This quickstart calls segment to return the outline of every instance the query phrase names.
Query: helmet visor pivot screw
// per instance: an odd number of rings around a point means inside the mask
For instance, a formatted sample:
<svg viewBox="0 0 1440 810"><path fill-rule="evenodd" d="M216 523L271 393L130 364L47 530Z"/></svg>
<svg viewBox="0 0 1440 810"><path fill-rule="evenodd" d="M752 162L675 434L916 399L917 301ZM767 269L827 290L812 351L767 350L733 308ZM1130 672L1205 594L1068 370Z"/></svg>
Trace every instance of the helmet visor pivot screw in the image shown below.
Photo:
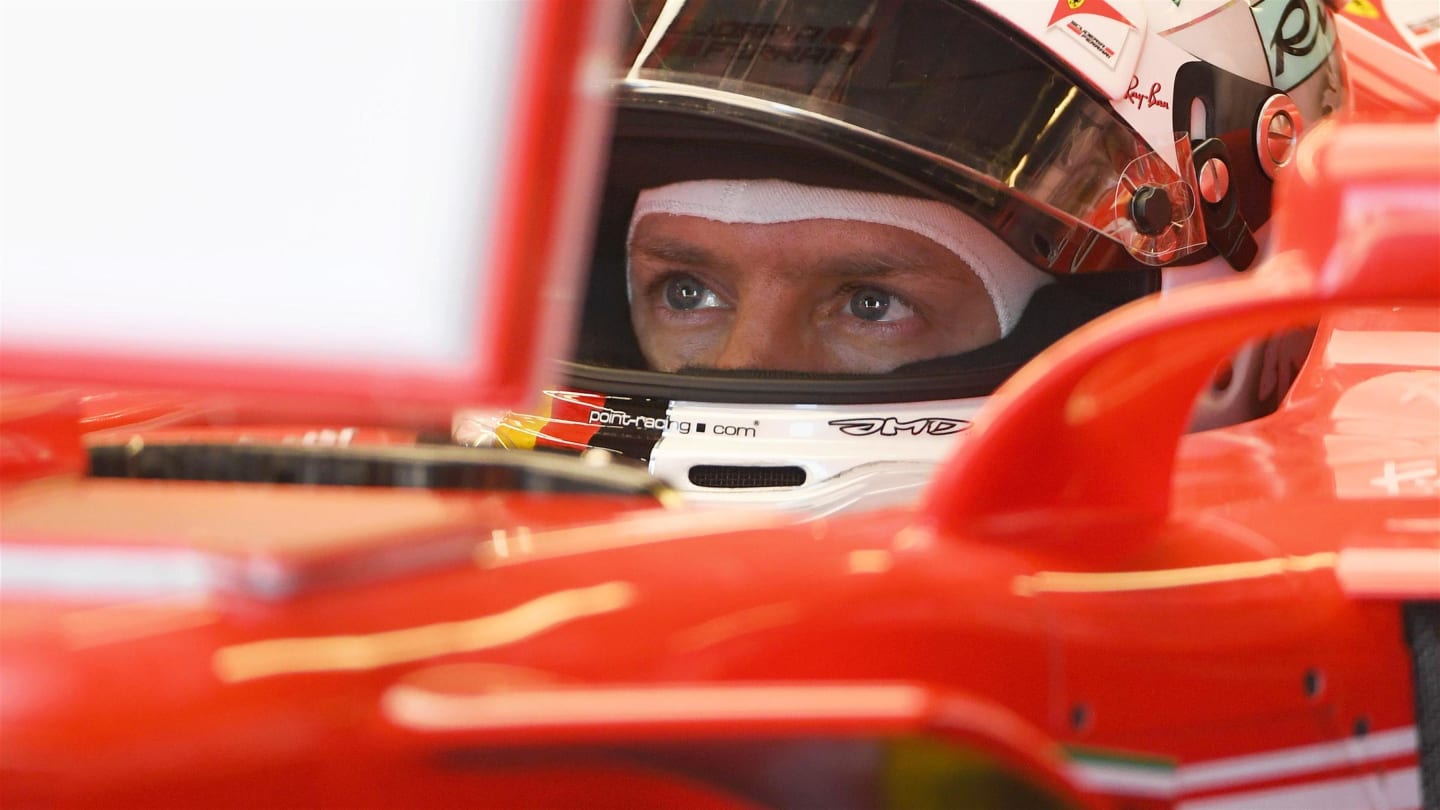
<svg viewBox="0 0 1440 810"><path fill-rule="evenodd" d="M1173 206L1165 190L1159 186L1145 185L1136 190L1130 202L1130 217L1138 233L1152 236L1162 233L1171 225L1174 215Z"/></svg>
<svg viewBox="0 0 1440 810"><path fill-rule="evenodd" d="M1212 204L1218 203L1225 199L1229 191L1229 169L1225 162L1218 158L1211 158L1204 163L1201 169L1199 177L1200 192L1203 199Z"/></svg>
<svg viewBox="0 0 1440 810"><path fill-rule="evenodd" d="M1304 128L1303 116L1297 104L1287 94L1276 94L1268 99L1261 109L1256 130L1256 148L1262 170L1273 179L1276 169L1288 165L1293 158L1298 141Z"/></svg>

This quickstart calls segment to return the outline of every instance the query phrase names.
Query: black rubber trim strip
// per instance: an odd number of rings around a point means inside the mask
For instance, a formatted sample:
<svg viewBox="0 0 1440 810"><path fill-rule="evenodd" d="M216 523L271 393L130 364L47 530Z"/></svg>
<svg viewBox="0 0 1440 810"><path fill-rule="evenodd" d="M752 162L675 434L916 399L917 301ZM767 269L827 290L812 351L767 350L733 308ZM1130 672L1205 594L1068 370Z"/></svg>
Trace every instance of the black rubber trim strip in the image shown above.
<svg viewBox="0 0 1440 810"><path fill-rule="evenodd" d="M667 503L673 490L641 468L619 461L597 466L571 455L455 446L317 447L279 444L228 444L194 443L150 444L134 441L121 445L100 445L89 448L90 472L93 477L279 484L540 492L648 496Z"/></svg>
<svg viewBox="0 0 1440 810"><path fill-rule="evenodd" d="M1406 604L1403 609L1406 638L1412 652L1412 672L1414 684L1415 717L1418 739L1422 807L1426 810L1440 810L1440 603L1432 602Z"/></svg>
<svg viewBox="0 0 1440 810"><path fill-rule="evenodd" d="M567 361L562 364L566 383L583 390L598 390L610 394L720 403L793 404L797 403L858 404L924 401L988 395L1015 371L1016 367L965 373L963 379L937 377L934 373L917 374L911 379L899 374L846 378L796 374L791 375L761 376L752 371L733 373L663 373L633 369L604 368Z"/></svg>

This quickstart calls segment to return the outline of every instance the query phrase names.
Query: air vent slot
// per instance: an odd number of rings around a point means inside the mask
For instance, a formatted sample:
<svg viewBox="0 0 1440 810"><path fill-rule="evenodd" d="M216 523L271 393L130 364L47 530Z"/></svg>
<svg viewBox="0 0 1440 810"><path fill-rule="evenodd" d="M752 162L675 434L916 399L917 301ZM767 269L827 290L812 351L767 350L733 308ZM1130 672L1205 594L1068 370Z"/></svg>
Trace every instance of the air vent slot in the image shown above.
<svg viewBox="0 0 1440 810"><path fill-rule="evenodd" d="M753 488L798 487L806 482L806 471L798 466L749 466L727 465L697 465L691 467L688 474L690 483L700 487L734 489Z"/></svg>

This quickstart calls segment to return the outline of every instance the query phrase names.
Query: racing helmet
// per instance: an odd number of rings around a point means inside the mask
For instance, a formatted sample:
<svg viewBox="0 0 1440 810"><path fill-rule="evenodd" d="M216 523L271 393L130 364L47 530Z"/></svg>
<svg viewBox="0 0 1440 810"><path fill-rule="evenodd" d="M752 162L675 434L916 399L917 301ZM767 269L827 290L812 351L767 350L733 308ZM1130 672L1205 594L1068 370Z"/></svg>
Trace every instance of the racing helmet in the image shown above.
<svg viewBox="0 0 1440 810"><path fill-rule="evenodd" d="M560 386L545 392L534 413L457 419L456 438L462 442L578 452L599 447L645 465L694 500L739 500L827 511L908 497L965 431L987 395L1030 358L1062 336L1116 306L1171 286L1248 269L1260 254L1275 174L1289 163L1300 134L1343 103L1345 83L1331 10L1313 0L629 0L616 97L614 133L577 347ZM984 279L998 309L1011 309L994 341L960 352L908 362L881 374L775 367L654 369L632 328L628 243L644 216L668 213L767 223L811 219L856 219L908 228L993 271ZM1270 344L1252 349L1198 407L1197 424L1241 421L1278 399L1277 351ZM891 213L846 215L872 202ZM737 217L709 213L718 200Z"/></svg>

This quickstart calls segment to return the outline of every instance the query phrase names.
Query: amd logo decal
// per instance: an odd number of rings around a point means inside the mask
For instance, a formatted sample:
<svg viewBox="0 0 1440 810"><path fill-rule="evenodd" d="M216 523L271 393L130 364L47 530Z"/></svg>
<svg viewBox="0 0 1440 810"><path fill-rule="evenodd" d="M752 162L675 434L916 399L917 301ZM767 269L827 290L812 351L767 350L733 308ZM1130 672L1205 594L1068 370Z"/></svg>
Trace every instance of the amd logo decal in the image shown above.
<svg viewBox="0 0 1440 810"><path fill-rule="evenodd" d="M847 419L833 420L827 423L838 428L841 432L851 436L870 436L875 435L891 437L901 434L942 436L956 434L970 427L969 420L946 418L919 418L904 420L893 417L861 417Z"/></svg>

